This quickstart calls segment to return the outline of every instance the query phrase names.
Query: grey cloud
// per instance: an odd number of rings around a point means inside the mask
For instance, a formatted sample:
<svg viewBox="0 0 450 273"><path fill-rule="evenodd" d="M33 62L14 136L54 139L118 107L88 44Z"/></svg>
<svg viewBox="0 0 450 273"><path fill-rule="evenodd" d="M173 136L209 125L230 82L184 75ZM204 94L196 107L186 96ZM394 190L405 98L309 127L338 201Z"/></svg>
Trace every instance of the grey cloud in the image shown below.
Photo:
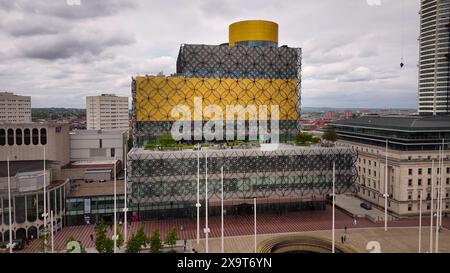
<svg viewBox="0 0 450 273"><path fill-rule="evenodd" d="M88 35L82 34L72 33L70 34L47 37L44 39L40 38L35 38L24 41L19 46L21 57L38 59L53 60L75 57L82 58L98 55L103 52L108 48L116 46L130 45L135 42L134 38L120 35L105 37L93 34Z"/></svg>
<svg viewBox="0 0 450 273"><path fill-rule="evenodd" d="M36 14L60 17L66 19L82 19L99 17L112 15L128 9L136 7L135 1L129 0L80 0L82 5L68 5L67 0L38 1L20 0L13 1L7 0L0 0L0 7L7 11L19 11L32 14Z"/></svg>

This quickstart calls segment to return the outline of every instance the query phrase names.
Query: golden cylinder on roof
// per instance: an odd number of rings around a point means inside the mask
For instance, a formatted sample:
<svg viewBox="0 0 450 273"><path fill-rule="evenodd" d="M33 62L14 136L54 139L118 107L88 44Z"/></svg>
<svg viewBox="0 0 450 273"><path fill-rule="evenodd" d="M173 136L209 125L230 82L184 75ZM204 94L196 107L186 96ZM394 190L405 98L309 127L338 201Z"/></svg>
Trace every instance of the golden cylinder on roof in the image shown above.
<svg viewBox="0 0 450 273"><path fill-rule="evenodd" d="M278 43L278 24L270 21L260 20L247 20L233 23L229 27L229 45L233 46L237 43L241 42L254 41L266 41L271 42L277 45Z"/></svg>

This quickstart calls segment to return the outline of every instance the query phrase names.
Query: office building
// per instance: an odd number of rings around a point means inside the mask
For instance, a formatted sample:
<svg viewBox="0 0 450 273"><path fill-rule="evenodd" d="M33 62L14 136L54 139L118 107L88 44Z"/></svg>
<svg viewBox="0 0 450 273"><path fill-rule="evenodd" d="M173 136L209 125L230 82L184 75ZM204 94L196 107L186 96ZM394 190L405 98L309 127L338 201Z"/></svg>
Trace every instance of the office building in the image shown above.
<svg viewBox="0 0 450 273"><path fill-rule="evenodd" d="M12 93L6 92L0 92L0 122L15 123L28 123L32 121L31 114L31 96L22 96L16 95Z"/></svg>
<svg viewBox="0 0 450 273"><path fill-rule="evenodd" d="M86 112L87 128L88 130L99 129L118 129L129 130L129 118L128 101L128 97L120 97L115 95L107 94L103 94L99 96L86 96Z"/></svg>
<svg viewBox="0 0 450 273"><path fill-rule="evenodd" d="M380 208L384 208L385 183L387 183L388 205L389 214L399 217L418 215L420 207L420 199L422 199L422 208L424 212L431 211L431 198L433 198L435 211L439 194L437 190L442 188L442 206L444 213L450 212L450 117L398 116L367 116L359 118L332 122L331 124L337 131L339 143L352 148L358 155L357 168L358 172L357 195L362 199ZM388 145L387 152L387 181L386 178L386 145ZM443 166L438 165L443 159ZM432 193L432 184L434 189Z"/></svg>

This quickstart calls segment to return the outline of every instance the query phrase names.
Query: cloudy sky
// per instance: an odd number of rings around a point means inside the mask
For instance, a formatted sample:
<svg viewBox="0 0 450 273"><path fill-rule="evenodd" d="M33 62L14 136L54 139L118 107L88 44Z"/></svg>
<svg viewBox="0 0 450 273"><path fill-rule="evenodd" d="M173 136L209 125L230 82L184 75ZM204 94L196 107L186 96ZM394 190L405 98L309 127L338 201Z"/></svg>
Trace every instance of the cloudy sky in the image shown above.
<svg viewBox="0 0 450 273"><path fill-rule="evenodd" d="M175 63L180 43L220 44L228 41L228 25L234 21L250 19L263 19L276 21L279 25L279 43L303 48L303 106L415 108L417 101L417 74L419 22L419 0L188 0L82 0L80 5L70 5L80 0L0 0L0 90L25 95L32 95L32 107L85 107L85 96L106 93L130 96L130 84L132 76L157 73L163 71L166 75L175 72ZM406 66L401 70L399 64L403 54Z"/></svg>

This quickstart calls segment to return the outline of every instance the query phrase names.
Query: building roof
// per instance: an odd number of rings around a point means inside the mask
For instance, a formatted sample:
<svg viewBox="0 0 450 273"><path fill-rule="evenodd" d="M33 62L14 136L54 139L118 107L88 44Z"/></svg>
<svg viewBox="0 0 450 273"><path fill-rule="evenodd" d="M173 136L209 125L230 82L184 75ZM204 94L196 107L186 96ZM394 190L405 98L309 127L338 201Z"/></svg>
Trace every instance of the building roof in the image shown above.
<svg viewBox="0 0 450 273"><path fill-rule="evenodd" d="M39 160L34 160L36 161L10 161L10 177L14 176L19 173L31 172L35 172L41 170L43 170L43 161ZM7 165L7 161L0 161L0 177L6 177L8 176ZM53 162L49 161L46 161L46 166L49 167L49 165Z"/></svg>
<svg viewBox="0 0 450 273"><path fill-rule="evenodd" d="M76 187L70 192L69 197L79 197L100 196L110 196L114 194L114 183L111 181L100 183L101 182L86 183L82 181L77 181L72 185L76 185L79 187ZM116 191L117 195L123 195L125 191L124 190L124 180L116 180Z"/></svg>
<svg viewBox="0 0 450 273"><path fill-rule="evenodd" d="M355 127L368 127L375 128L396 130L407 131L450 131L450 116L363 116L363 117L345 120L337 121L332 122L331 125L337 125Z"/></svg>
<svg viewBox="0 0 450 273"><path fill-rule="evenodd" d="M126 129L91 129L89 130L74 130L69 133L72 135L100 135L98 134L107 135L114 135L127 133L129 131Z"/></svg>

